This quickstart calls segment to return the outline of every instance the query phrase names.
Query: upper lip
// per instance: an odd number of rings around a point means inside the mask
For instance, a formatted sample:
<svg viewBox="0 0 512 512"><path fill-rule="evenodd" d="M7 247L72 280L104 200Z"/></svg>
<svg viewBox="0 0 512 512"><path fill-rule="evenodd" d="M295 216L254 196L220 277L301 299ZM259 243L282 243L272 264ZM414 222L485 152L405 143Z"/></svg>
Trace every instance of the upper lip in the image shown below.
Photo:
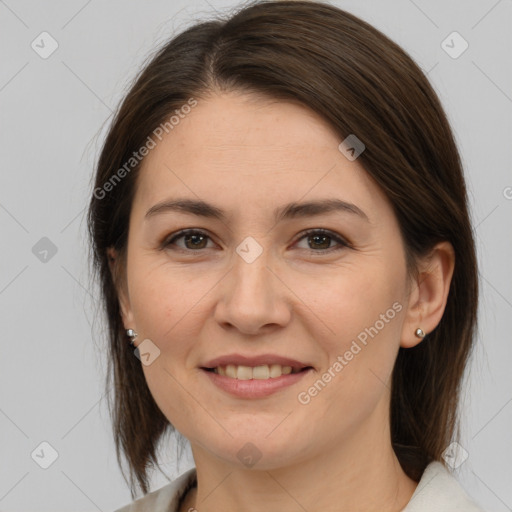
<svg viewBox="0 0 512 512"><path fill-rule="evenodd" d="M283 366L288 366L299 370L312 365L274 354L264 354L257 356L244 356L240 354L231 354L215 358L205 363L202 367L205 368L215 368L221 366L226 366L230 364L238 366L240 365L252 367L263 365L268 365L277 364Z"/></svg>

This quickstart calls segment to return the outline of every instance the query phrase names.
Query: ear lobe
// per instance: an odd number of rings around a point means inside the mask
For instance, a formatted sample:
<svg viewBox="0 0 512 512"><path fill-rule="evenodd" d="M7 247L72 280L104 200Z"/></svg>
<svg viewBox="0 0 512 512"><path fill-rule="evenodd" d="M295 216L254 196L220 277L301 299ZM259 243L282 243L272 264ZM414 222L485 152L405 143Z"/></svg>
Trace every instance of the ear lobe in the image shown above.
<svg viewBox="0 0 512 512"><path fill-rule="evenodd" d="M418 263L418 273L416 281L412 284L407 313L403 326L400 346L404 348L411 348L423 340L415 334L418 328L422 329L425 334L432 332L440 322L445 310L449 292L455 264L455 254L452 246L449 242L445 241L437 244L428 255Z"/></svg>
<svg viewBox="0 0 512 512"><path fill-rule="evenodd" d="M107 249L107 256L112 277L117 293L121 316L126 330L130 328L135 329L130 303L127 291L127 287L121 275L121 264L119 256L117 252L112 246Z"/></svg>

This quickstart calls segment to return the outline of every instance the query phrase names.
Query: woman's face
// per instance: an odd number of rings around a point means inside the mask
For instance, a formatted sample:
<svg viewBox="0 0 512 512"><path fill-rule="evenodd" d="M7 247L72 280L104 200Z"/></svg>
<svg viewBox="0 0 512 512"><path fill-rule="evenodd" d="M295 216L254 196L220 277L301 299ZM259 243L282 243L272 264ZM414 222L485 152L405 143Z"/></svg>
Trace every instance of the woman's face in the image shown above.
<svg viewBox="0 0 512 512"><path fill-rule="evenodd" d="M124 325L138 332L145 376L154 399L169 421L191 442L193 450L229 464L250 465L250 459L264 469L275 468L352 446L356 436L364 435L370 446L387 436L391 373L405 329L409 286L399 225L386 198L357 160L350 161L338 148L341 140L320 117L299 105L229 92L202 100L148 153L140 174L130 220L127 260L127 292L122 299ZM274 378L238 381L246 391L234 392L234 377L218 375L204 369L214 359L224 356L255 358L263 355L263 360L248 361L257 376L267 377L262 362L289 358L310 369L299 374L278 376L281 387L268 389ZM190 208L175 209L165 202L189 201ZM200 233L172 238L183 228ZM238 375L248 379L250 370L241 368ZM270 369L274 376L282 372L282 365Z"/></svg>

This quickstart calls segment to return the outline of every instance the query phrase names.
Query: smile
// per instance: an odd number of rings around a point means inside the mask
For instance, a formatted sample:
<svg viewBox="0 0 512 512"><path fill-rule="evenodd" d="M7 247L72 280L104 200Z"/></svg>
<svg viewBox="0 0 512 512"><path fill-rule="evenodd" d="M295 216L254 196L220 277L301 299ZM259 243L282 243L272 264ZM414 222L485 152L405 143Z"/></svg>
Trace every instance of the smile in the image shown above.
<svg viewBox="0 0 512 512"><path fill-rule="evenodd" d="M230 395L238 398L251 399L263 398L292 385L296 384L312 371L313 367L307 367L300 369L292 370L291 366L269 365L262 365L254 367L228 365L212 368L202 368L203 373L217 388ZM221 374L224 370L225 375Z"/></svg>
<svg viewBox="0 0 512 512"><path fill-rule="evenodd" d="M253 379L262 380L277 378L285 375L299 373L307 368L293 368L290 366L284 366L279 364L265 365L261 365L253 367L242 365L236 365L230 364L228 365L215 367L208 370L220 375L239 380L249 380Z"/></svg>

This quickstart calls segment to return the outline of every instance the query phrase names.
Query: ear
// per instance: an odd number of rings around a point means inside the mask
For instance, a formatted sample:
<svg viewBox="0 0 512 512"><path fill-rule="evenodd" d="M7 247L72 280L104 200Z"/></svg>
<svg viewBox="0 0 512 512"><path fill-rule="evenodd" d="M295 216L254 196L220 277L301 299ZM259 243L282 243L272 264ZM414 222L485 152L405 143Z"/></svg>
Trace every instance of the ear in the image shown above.
<svg viewBox="0 0 512 512"><path fill-rule="evenodd" d="M111 273L117 292L121 315L125 329L129 329L130 328L136 330L135 322L134 321L127 289L127 284L121 275L122 267L118 253L112 246L107 249L107 255Z"/></svg>
<svg viewBox="0 0 512 512"><path fill-rule="evenodd" d="M400 347L411 348L423 340L415 335L416 329L421 328L425 334L432 332L440 322L445 310L455 263L455 254L452 246L449 242L445 241L437 244L428 255L418 262L418 274L412 283L408 300L408 308L402 330Z"/></svg>

